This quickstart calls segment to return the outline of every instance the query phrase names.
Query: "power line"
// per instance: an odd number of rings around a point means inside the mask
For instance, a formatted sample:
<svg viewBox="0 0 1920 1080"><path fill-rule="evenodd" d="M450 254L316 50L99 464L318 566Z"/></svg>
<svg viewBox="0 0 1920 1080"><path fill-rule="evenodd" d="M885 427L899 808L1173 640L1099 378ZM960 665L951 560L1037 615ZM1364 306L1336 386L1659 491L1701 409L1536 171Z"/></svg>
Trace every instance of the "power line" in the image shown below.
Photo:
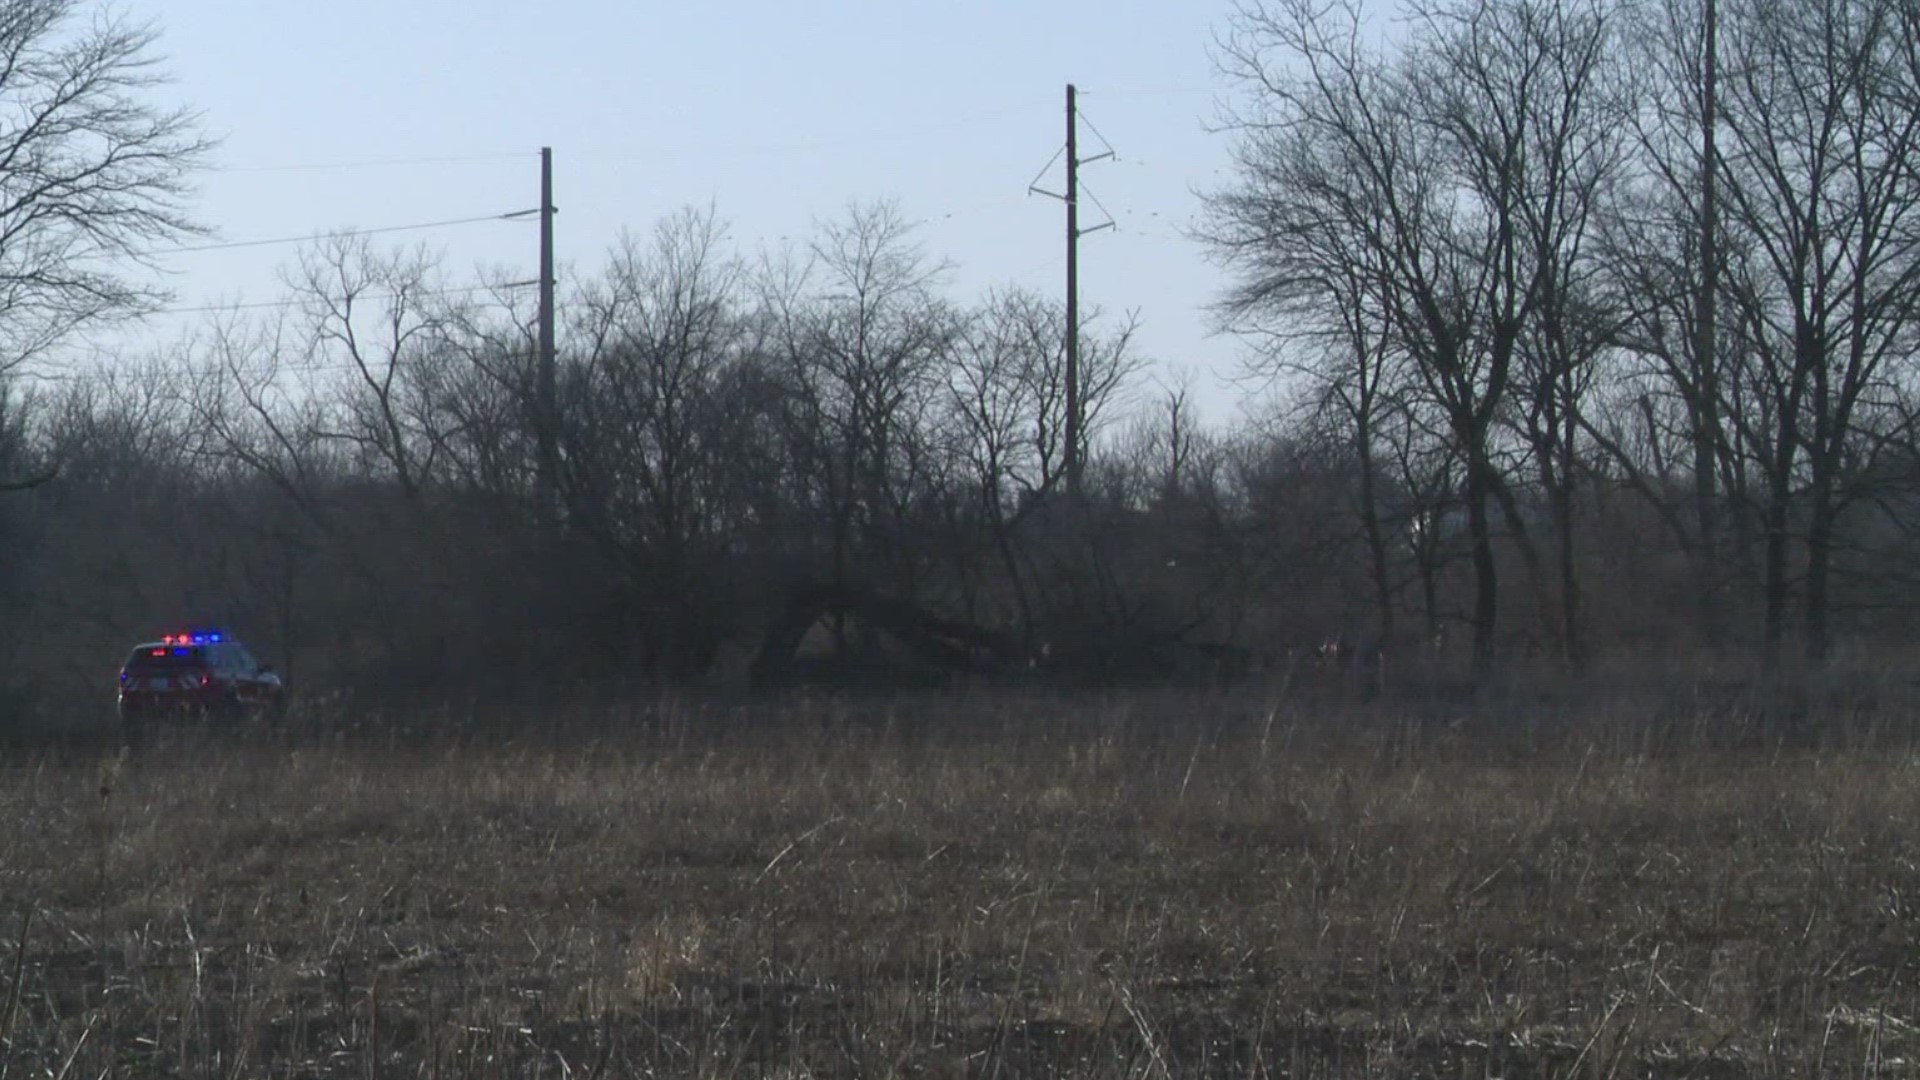
<svg viewBox="0 0 1920 1080"><path fill-rule="evenodd" d="M296 297L270 301L247 302L158 309L145 314L155 316L293 307L308 303L311 298ZM532 280L487 284L455 288L407 292L404 296L421 298L466 295L478 292L531 287L538 283ZM400 293L365 294L356 299L378 301L402 298Z"/></svg>
<svg viewBox="0 0 1920 1080"><path fill-rule="evenodd" d="M8 371L3 378L55 384L80 384L105 382L116 378L139 379L146 377L192 376L208 373L265 376L288 374L309 374L358 369L360 365L349 359L326 361L275 361L232 365L224 364L172 368L140 367L57 372L41 371ZM368 365L382 368L385 363Z"/></svg>
<svg viewBox="0 0 1920 1080"><path fill-rule="evenodd" d="M505 220L516 220L525 211L374 228L330 230L298 236L290 236L265 239L213 243L152 250L140 254L148 256L171 255L310 242L314 240L423 230Z"/></svg>
<svg viewBox="0 0 1920 1080"><path fill-rule="evenodd" d="M405 158L368 159L327 162L243 166L213 166L207 171L220 173L323 171L405 166L427 164L450 164L518 160L529 155L525 152L498 152L461 155L429 156Z"/></svg>
<svg viewBox="0 0 1920 1080"><path fill-rule="evenodd" d="M871 124L859 129L802 140L778 142L688 142L653 144L638 148L599 145L582 150L579 155L588 159L603 159L615 154L626 156L642 153L658 158L681 158L701 154L722 157L786 156L836 150L852 146L922 139L1000 119L1042 106L1043 100L1028 99L934 123L917 120L909 126L894 127Z"/></svg>
<svg viewBox="0 0 1920 1080"><path fill-rule="evenodd" d="M915 224L923 226L933 225L941 222L972 217L979 214L1008 207L1026 200L1010 196L998 196L991 199L953 208L940 212L928 213L914 219Z"/></svg>
<svg viewBox="0 0 1920 1080"><path fill-rule="evenodd" d="M1129 99L1152 98L1160 99L1173 97L1207 95L1220 95L1228 92L1226 87L1194 86L1157 88L1141 87L1125 89L1100 89L1096 91L1084 91L1082 96L1095 97L1102 99Z"/></svg>
<svg viewBox="0 0 1920 1080"><path fill-rule="evenodd" d="M1014 100L935 123L919 123L900 127L876 125L801 141L742 143L711 142L656 145L643 148L648 154L678 156L701 152L732 156L782 155L840 148L850 144L890 141L949 132L1051 106L1052 98L1033 97ZM461 164L519 160L533 155L523 150L407 157L358 159L324 162L300 162L280 164L212 166L208 171L218 173L257 173L346 170L440 164ZM1220 88L1205 86L1107 88L1097 92L1101 98L1128 98L1219 93ZM601 146L583 148L578 156L591 159L604 158L620 148ZM1103 142L1107 141L1089 121L1088 125Z"/></svg>
<svg viewBox="0 0 1920 1080"><path fill-rule="evenodd" d="M79 383L96 382L122 376L139 377L155 369L144 367L127 368L118 356L102 350L93 355L123 366L77 371L53 371L12 368L0 373L0 379L20 379L50 383ZM325 361L272 361L262 364L220 365L219 370L238 374L269 375L288 373L311 373L357 369L360 365L350 358ZM175 309L152 314L161 314L283 307L305 302L296 299L278 301ZM499 286L483 285L408 294L419 297L458 295L495 289L533 287L537 281L508 282ZM394 299L400 294L370 294L362 299L374 300ZM189 367L189 373L206 369Z"/></svg>
<svg viewBox="0 0 1920 1080"><path fill-rule="evenodd" d="M1013 276L1015 281L1036 276L1045 271L1050 271L1060 266L1064 261L1064 254L1056 253Z"/></svg>

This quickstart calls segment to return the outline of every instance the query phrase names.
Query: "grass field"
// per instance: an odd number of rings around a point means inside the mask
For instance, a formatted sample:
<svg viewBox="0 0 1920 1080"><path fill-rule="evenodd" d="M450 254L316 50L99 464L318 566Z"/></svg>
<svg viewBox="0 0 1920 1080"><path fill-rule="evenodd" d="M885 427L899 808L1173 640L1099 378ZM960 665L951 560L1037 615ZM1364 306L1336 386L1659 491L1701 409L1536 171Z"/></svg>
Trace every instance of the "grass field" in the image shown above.
<svg viewBox="0 0 1920 1080"><path fill-rule="evenodd" d="M1657 716L1623 710L1477 712L1168 696L1073 702L1038 698L725 708L670 704L577 718L567 730L455 738L425 732L161 741L134 760L84 748L8 748L0 777L0 1077L1593 1076L1920 1075L1920 752L1900 714L1782 733L1734 712Z"/></svg>

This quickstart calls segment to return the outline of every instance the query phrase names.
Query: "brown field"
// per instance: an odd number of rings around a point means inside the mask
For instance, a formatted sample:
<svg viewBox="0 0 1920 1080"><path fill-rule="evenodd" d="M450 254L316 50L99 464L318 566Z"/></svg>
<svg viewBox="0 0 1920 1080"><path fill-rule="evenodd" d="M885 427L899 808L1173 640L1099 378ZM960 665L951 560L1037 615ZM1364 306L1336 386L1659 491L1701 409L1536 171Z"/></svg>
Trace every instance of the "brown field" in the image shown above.
<svg viewBox="0 0 1920 1080"><path fill-rule="evenodd" d="M1906 713L1830 703L1783 711L1758 695L1743 706L1334 706L1209 696L934 700L735 709L672 703L576 718L569 730L467 737L361 732L225 739L183 734L128 760L87 748L6 748L0 763L0 1077L1609 1076L1920 1075L1920 757Z"/></svg>

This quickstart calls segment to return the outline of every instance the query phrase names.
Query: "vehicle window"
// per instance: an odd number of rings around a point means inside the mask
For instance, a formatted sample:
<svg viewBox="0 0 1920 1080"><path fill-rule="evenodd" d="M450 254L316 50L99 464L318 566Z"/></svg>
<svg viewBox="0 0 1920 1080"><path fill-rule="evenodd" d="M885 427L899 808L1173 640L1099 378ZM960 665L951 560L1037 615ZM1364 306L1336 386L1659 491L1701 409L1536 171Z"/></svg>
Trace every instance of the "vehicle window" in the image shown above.
<svg viewBox="0 0 1920 1080"><path fill-rule="evenodd" d="M230 644L231 655L230 661L234 670L239 673L249 675L256 673L259 665L243 645L236 642Z"/></svg>
<svg viewBox="0 0 1920 1080"><path fill-rule="evenodd" d="M137 647L126 660L125 669L134 672L155 672L200 669L207 666L206 648L197 646L166 646L154 645Z"/></svg>

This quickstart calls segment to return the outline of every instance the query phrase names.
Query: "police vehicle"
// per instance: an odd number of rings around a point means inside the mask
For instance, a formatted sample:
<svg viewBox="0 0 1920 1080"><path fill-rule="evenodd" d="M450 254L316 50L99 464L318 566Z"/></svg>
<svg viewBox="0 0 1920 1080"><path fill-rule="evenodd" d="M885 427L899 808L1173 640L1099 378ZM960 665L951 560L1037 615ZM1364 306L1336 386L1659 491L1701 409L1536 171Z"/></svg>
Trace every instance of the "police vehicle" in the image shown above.
<svg viewBox="0 0 1920 1080"><path fill-rule="evenodd" d="M163 635L160 639L134 646L119 672L118 709L122 725L130 736L138 735L147 721L170 718L234 719L272 709L282 702L283 682L270 666L258 663L242 643L223 632L207 630Z"/></svg>

